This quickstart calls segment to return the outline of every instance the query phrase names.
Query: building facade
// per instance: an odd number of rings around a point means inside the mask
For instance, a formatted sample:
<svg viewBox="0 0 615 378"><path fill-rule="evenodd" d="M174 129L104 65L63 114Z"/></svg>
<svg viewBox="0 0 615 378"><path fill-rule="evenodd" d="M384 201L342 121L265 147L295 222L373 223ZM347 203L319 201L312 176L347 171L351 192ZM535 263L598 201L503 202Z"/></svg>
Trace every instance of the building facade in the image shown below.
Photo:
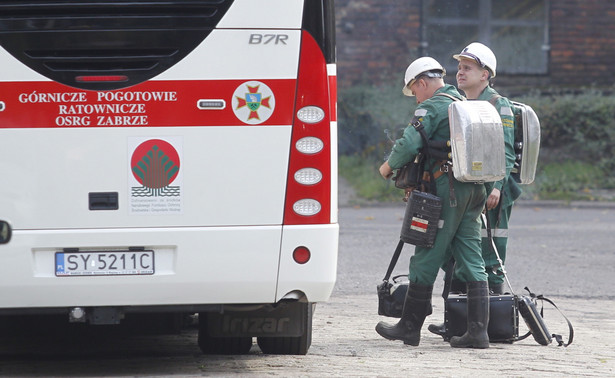
<svg viewBox="0 0 615 378"><path fill-rule="evenodd" d="M410 62L421 56L432 56L444 65L448 72L447 81L453 83L457 62L451 57L470 42L479 41L491 47L498 59L496 85L514 92L532 89L547 90L555 88L576 89L589 86L610 87L615 84L615 39L615 2L597 0L356 0L336 0L338 75L340 87L352 86L357 83L402 80L404 70Z"/></svg>

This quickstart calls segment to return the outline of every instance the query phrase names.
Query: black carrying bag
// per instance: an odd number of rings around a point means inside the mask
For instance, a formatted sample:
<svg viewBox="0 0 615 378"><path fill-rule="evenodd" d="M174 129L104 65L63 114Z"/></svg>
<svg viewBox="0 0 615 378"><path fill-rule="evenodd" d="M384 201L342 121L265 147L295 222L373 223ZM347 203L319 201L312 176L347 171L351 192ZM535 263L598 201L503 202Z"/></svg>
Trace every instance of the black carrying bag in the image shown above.
<svg viewBox="0 0 615 378"><path fill-rule="evenodd" d="M408 163L401 168L397 170L394 177L392 178L394 182L396 187L400 189L410 189L418 187L421 183L422 176L424 171L425 157L421 152L413 161Z"/></svg>
<svg viewBox="0 0 615 378"><path fill-rule="evenodd" d="M408 287L408 281L401 281L401 276L393 277L393 282L389 281L393 270L398 260L403 248L404 242L400 239L383 280L383 282L377 285L378 303L378 314L384 316L400 318L402 312L406 294Z"/></svg>
<svg viewBox="0 0 615 378"><path fill-rule="evenodd" d="M393 282L387 281L377 285L377 289L379 301L378 308L378 314L384 316L400 318L402 313L404 303L409 284L407 280L401 280L401 277L408 277L406 276L397 276L393 278Z"/></svg>

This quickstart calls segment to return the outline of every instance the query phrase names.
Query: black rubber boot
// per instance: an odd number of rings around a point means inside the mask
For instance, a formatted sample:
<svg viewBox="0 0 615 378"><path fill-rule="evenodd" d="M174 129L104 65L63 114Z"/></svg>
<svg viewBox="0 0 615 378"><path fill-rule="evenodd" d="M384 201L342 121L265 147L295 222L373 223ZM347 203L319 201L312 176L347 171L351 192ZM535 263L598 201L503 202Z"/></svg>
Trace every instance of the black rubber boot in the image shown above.
<svg viewBox="0 0 615 378"><path fill-rule="evenodd" d="M457 279L453 278L451 281L450 294L466 294L467 288L465 283ZM446 331L444 322L439 324L431 324L427 327L429 331L435 334L443 337L444 341L448 341L445 335Z"/></svg>
<svg viewBox="0 0 615 378"><path fill-rule="evenodd" d="M463 348L478 348L483 349L489 347L488 327L489 317L489 291L487 281L476 281L474 282L468 282L467 287L468 287L467 302L468 311L467 330L465 334L459 337L455 336L451 338L450 343L452 347Z"/></svg>
<svg viewBox="0 0 615 378"><path fill-rule="evenodd" d="M426 316L432 313L431 301L433 286L426 286L420 285L410 282L405 299L401 317L398 323L393 326L383 322L379 322L376 327L376 332L386 339L393 340L401 340L407 345L418 346L420 341L420 332Z"/></svg>
<svg viewBox="0 0 615 378"><path fill-rule="evenodd" d="M503 285L504 287L503 283L497 283L499 284L491 283L491 282L487 285L489 285L489 290L490 294L496 295L500 295L504 294Z"/></svg>
<svg viewBox="0 0 615 378"><path fill-rule="evenodd" d="M439 324L431 324L428 326L428 330L433 333L437 335L442 336L445 341L446 341L446 330L444 322Z"/></svg>

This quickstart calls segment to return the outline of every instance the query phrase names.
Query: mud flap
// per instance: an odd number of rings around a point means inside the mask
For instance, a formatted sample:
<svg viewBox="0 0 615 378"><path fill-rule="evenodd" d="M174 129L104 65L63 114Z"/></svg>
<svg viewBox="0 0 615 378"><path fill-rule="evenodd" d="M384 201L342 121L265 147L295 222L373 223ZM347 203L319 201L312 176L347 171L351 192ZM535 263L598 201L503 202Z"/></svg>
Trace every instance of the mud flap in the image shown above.
<svg viewBox="0 0 615 378"><path fill-rule="evenodd" d="M249 336L253 337L272 336L278 336L295 337L302 336L306 331L308 311L305 308L311 304L304 302L290 301L280 303L275 306L266 306L256 310L242 311L225 311L222 313L207 313L207 329L209 334L214 337L242 337Z"/></svg>

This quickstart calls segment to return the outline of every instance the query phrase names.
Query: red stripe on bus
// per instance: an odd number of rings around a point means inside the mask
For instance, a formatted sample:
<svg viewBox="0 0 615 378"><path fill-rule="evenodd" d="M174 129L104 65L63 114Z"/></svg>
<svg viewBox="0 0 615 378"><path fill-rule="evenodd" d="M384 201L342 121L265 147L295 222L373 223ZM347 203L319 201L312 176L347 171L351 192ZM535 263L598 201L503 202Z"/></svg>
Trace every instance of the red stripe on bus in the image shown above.
<svg viewBox="0 0 615 378"><path fill-rule="evenodd" d="M233 94L238 87L250 80L188 80L184 81L149 81L126 89L113 91L87 91L69 87L56 82L0 82L0 99L4 104L4 110L0 112L0 128L67 128L90 127L131 127L206 126L224 126L251 125L238 117L233 110ZM296 83L294 79L260 80L271 89L276 99L273 114L259 125L292 125ZM223 100L226 105L224 109L199 109L198 100ZM251 113L252 118L259 115Z"/></svg>

